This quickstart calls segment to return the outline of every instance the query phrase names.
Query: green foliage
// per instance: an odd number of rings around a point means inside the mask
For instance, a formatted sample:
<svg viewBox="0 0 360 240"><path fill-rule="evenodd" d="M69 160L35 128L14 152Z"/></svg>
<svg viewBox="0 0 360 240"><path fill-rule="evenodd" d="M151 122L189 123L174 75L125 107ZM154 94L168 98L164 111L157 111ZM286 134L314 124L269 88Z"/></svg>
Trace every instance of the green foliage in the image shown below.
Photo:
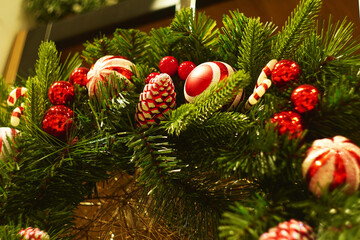
<svg viewBox="0 0 360 240"><path fill-rule="evenodd" d="M300 3L288 19L281 31L277 36L273 44L272 48L272 52L273 58L278 59L285 59L293 57L293 51L297 48L309 31L311 31L315 27L314 20L320 11L321 5L321 0L301 0Z"/></svg>
<svg viewBox="0 0 360 240"><path fill-rule="evenodd" d="M202 94L196 98L194 104L186 104L171 112L169 117L169 121L165 123L165 126L170 135L171 134L180 135L181 132L186 131L201 130L197 127L200 126L216 112L222 109L225 105L230 103L232 101L238 90L238 89L243 88L249 84L249 76L243 71L238 71L232 75L226 80L220 82L207 90Z"/></svg>
<svg viewBox="0 0 360 240"><path fill-rule="evenodd" d="M137 65L131 80L134 85L126 86L121 78L112 75L100 82L97 97L89 99L86 88L75 86L75 100L71 107L76 115L74 127L66 141L59 140L42 131L41 122L45 112L51 105L47 96L49 86L55 81L67 79L71 71L82 64L77 55L68 58L65 64L60 64L60 57L53 42L43 43L39 49L39 58L35 67L35 75L28 78L26 85L29 91L25 104L25 121L18 127L21 133L13 144L16 161L9 154L0 164L0 224L13 226L24 222L51 232L52 237L69 230L73 224L73 211L85 196L96 194L96 182L110 178L115 172L124 171L134 173L143 192L138 205L156 221L163 220L167 226L192 239L256 239L269 228L291 218L308 222L318 234L318 239L357 239L359 235L358 192L351 196L343 195L340 188L318 200L310 193L302 175L302 162L313 140L342 134L359 146L360 92L358 88L359 44L352 38L354 25L344 20L336 23L320 24L315 20L321 5L321 0L303 0L289 18L281 32L274 35L275 26L271 22L263 23L257 18L248 18L236 10L224 16L221 35L214 21L202 13L194 14L189 8L178 12L169 27L154 29L148 34L134 29L118 29L112 38L103 36L86 43L82 56L90 65L103 55L123 55ZM224 61L237 68L237 72L210 87L192 103L185 103L182 94L184 83L176 76L172 76L177 91L177 108L169 112L160 124L147 129L137 128L134 117L146 76L151 72L157 71L160 59L168 55L176 57L180 62L188 60L198 64L208 61ZM278 128L269 121L275 113L293 110L290 98L293 89L302 84L312 84L320 90L319 102L315 110L301 114L305 131L297 138L279 134ZM274 57L280 59L293 59L301 66L302 74L299 80L283 87L273 85L252 109L244 109L245 102L253 91L255 81L266 63ZM0 125L8 126L5 122L12 110L4 105L9 89L0 80L1 108L5 113L0 116ZM228 108L240 88L245 90L244 100L236 108Z"/></svg>
<svg viewBox="0 0 360 240"><path fill-rule="evenodd" d="M214 52L218 45L218 40L219 30L215 28L217 23L203 13L198 13L196 17L191 9L184 9L176 13L175 17L170 25L171 30L174 32L175 36L174 41L174 46L175 56L178 57L180 62L185 61L191 59L195 64L199 64L203 62L210 61L216 58L216 52Z"/></svg>
<svg viewBox="0 0 360 240"><path fill-rule="evenodd" d="M244 30L249 20L245 15L236 10L237 11L229 11L230 16L225 14L223 17L223 23L224 27L221 28L223 33L219 37L219 43L220 45L219 50L223 59L232 66L236 66L237 61L238 57L238 49L240 45L243 36Z"/></svg>
<svg viewBox="0 0 360 240"><path fill-rule="evenodd" d="M86 62L90 64L95 64L96 60L106 55L113 55L113 54L116 50L113 45L113 41L107 37L103 35L99 37L94 39L93 42L87 41L84 45L85 49L82 52L82 56Z"/></svg>
<svg viewBox="0 0 360 240"><path fill-rule="evenodd" d="M269 58L268 54L263 54L269 52L270 52L270 36L274 33L275 29L274 25L271 23L267 23L265 24L261 23L259 18L249 18L244 30L244 34L241 40L238 52L238 61L237 66L247 72L249 72L250 76L254 83L257 79L259 73L268 60Z"/></svg>
<svg viewBox="0 0 360 240"><path fill-rule="evenodd" d="M123 29L117 29L114 33L113 40L112 38L114 49L115 47L118 52L119 53L114 55L120 55L129 58L130 61L138 63L147 63L147 44L148 38L147 34L142 32L138 30L131 29L127 30Z"/></svg>
<svg viewBox="0 0 360 240"><path fill-rule="evenodd" d="M244 239L259 239L259 236L269 228L275 226L279 222L283 221L283 218L281 216L281 207L273 207L262 198L258 194L255 197L247 200L244 205L237 202L232 207L231 205L230 210L224 213L219 228L220 232L219 237L225 239L231 240Z"/></svg>

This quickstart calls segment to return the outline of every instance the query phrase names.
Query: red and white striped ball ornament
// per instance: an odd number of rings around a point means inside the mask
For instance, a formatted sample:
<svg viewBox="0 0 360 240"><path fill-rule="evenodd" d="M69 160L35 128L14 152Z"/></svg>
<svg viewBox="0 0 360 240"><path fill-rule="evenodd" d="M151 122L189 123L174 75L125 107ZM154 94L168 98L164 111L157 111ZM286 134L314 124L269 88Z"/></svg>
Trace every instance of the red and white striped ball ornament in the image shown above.
<svg viewBox="0 0 360 240"><path fill-rule="evenodd" d="M45 232L40 230L41 229L35 228L28 227L28 228L20 230L21 231L17 234L21 236L22 236L22 240L48 240L50 239L49 235Z"/></svg>
<svg viewBox="0 0 360 240"><path fill-rule="evenodd" d="M315 140L310 148L308 149L306 157L302 164L302 174L308 184L309 190L319 197L322 195L323 191L331 191L340 186L346 186L344 190L349 194L353 193L359 188L360 178L360 148L345 137L341 136L336 136L334 137Z"/></svg>
<svg viewBox="0 0 360 240"><path fill-rule="evenodd" d="M218 82L223 80L235 72L235 70L228 64L223 62L217 61L211 62L206 62L199 65L192 70L186 79L184 90L184 94L186 101L192 103L196 97L202 94L206 90ZM230 108L237 106L241 100L243 96L243 89L240 89L232 104Z"/></svg>
<svg viewBox="0 0 360 240"><path fill-rule="evenodd" d="M6 154L12 151L11 146L9 140L12 141L13 141L14 137L17 135L18 131L14 129L6 127L1 127L0 130L0 161L1 161L5 158Z"/></svg>
<svg viewBox="0 0 360 240"><path fill-rule="evenodd" d="M260 240L314 240L315 238L312 228L303 222L292 219L291 220L278 224L276 227L272 228L267 232L261 235L259 239Z"/></svg>
<svg viewBox="0 0 360 240"><path fill-rule="evenodd" d="M109 55L100 58L96 62L91 68L87 74L87 79L88 81L86 85L90 97L98 96L100 91L99 84L101 81L106 87L108 84L113 85L115 84L111 82L114 75L120 78L123 85L125 89L120 89L122 90L131 89L133 86L132 77L134 74L132 70L135 69L135 65L130 61L120 56L115 56Z"/></svg>
<svg viewBox="0 0 360 240"><path fill-rule="evenodd" d="M164 73L153 77L149 83L145 85L143 92L140 94L139 101L136 111L135 118L139 127L149 127L157 124L164 119L164 114L170 110L175 108L176 103L175 102L176 97L175 88L173 82L171 78L168 74Z"/></svg>

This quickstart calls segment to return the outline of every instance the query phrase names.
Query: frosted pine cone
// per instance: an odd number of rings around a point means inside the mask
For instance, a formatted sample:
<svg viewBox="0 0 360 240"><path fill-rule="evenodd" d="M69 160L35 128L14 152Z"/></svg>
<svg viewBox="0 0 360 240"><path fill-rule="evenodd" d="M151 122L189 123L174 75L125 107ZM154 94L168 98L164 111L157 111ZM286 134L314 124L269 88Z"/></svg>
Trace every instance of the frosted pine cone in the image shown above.
<svg viewBox="0 0 360 240"><path fill-rule="evenodd" d="M40 230L41 229L35 228L27 227L29 228L23 229L18 233L21 237L22 235L22 240L48 240L50 239L49 235L45 232Z"/></svg>
<svg viewBox="0 0 360 240"><path fill-rule="evenodd" d="M291 220L278 224L278 226L271 228L268 232L261 235L259 240L315 240L314 235L311 227L302 222L291 219Z"/></svg>
<svg viewBox="0 0 360 240"><path fill-rule="evenodd" d="M143 92L140 94L138 106L137 106L135 118L139 126L144 127L148 127L157 124L164 119L164 114L170 110L175 108L175 99L176 97L175 88L171 78L168 74L161 74L151 79L149 83L145 85Z"/></svg>

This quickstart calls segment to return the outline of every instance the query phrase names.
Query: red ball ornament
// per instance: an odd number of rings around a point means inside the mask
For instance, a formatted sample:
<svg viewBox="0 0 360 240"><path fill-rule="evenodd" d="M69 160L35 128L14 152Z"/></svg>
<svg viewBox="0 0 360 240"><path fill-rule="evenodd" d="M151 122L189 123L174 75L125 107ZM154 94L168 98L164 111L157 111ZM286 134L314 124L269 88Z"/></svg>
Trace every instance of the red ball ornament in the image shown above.
<svg viewBox="0 0 360 240"><path fill-rule="evenodd" d="M294 90L291 95L291 101L293 105L295 110L300 113L302 113L310 111L314 109L318 102L319 94L319 92L314 86L310 85L301 85Z"/></svg>
<svg viewBox="0 0 360 240"><path fill-rule="evenodd" d="M51 85L49 89L48 94L50 100L52 104L57 105L67 105L71 103L73 101L74 97L74 89L72 84L68 82L64 81L58 81Z"/></svg>
<svg viewBox="0 0 360 240"><path fill-rule="evenodd" d="M151 73L147 76L145 80L145 84L147 84L151 81L150 80L159 75L161 74L157 72L153 72Z"/></svg>
<svg viewBox="0 0 360 240"><path fill-rule="evenodd" d="M216 61L212 62L206 62L201 64L194 68L188 76L185 83L184 90L184 94L186 101L192 103L196 99L194 98L200 95L206 90L218 82L223 80L235 72L235 70L228 64L223 62ZM239 89L238 93L235 98L230 108L237 106L241 100L243 96L243 89Z"/></svg>
<svg viewBox="0 0 360 240"><path fill-rule="evenodd" d="M312 228L303 222L292 219L291 220L278 224L276 227L272 228L267 232L261 235L259 239L260 240L314 240L315 238Z"/></svg>
<svg viewBox="0 0 360 240"><path fill-rule="evenodd" d="M300 75L301 71L299 66L295 61L289 60L281 60L275 64L274 68L271 73L271 77L272 81L275 85L282 86L288 84L293 81L297 81Z"/></svg>
<svg viewBox="0 0 360 240"><path fill-rule="evenodd" d="M73 121L73 111L69 108L65 106L61 105L57 105L50 108L45 114L43 118L42 125L43 130L47 133L62 140L65 140L71 129Z"/></svg>
<svg viewBox="0 0 360 240"><path fill-rule="evenodd" d="M131 89L134 85L132 81L132 77L134 73L132 72L133 68L135 71L135 65L130 61L120 56L112 56L110 55L99 58L89 71L87 75L88 81L86 85L90 97L95 97L93 96L101 97L99 92L100 90L100 81L106 86L111 86L116 87L113 80L115 76L119 78L122 85L125 88L120 90L126 90Z"/></svg>
<svg viewBox="0 0 360 240"><path fill-rule="evenodd" d="M70 83L74 85L75 84L77 84L81 86L86 86L86 85L88 81L87 77L87 73L88 73L90 69L85 67L80 67L75 69L74 69L70 75L69 80Z"/></svg>
<svg viewBox="0 0 360 240"><path fill-rule="evenodd" d="M181 63L179 67L178 68L178 75L180 79L185 81L188 76L190 73L196 66L193 62L189 61L184 61L186 62Z"/></svg>
<svg viewBox="0 0 360 240"><path fill-rule="evenodd" d="M166 73L171 76L173 76L176 74L179 64L177 59L171 56L166 56L161 59L159 63L159 68L161 73Z"/></svg>
<svg viewBox="0 0 360 240"><path fill-rule="evenodd" d="M315 140L310 148L308 149L306 157L302 164L302 170L303 176L307 182L309 187L309 190L319 197L322 195L323 191L331 191L340 186L346 186L344 190L346 193L351 194L358 190L360 182L360 148L348 139L342 136L336 136L334 137Z"/></svg>
<svg viewBox="0 0 360 240"><path fill-rule="evenodd" d="M271 120L272 124L277 124L277 129L280 134L280 135L289 134L289 138L291 139L297 137L299 137L303 131L303 125L302 127L301 117L298 113L290 111L286 111L279 113L275 114Z"/></svg>

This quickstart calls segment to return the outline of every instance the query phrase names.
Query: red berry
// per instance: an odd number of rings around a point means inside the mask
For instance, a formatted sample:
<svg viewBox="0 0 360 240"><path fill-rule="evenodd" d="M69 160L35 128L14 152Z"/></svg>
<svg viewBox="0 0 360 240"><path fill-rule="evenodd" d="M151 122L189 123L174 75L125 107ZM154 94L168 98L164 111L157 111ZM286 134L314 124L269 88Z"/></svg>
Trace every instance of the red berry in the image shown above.
<svg viewBox="0 0 360 240"><path fill-rule="evenodd" d="M185 81L188 76L190 73L196 66L193 62L189 61L184 61L186 62L181 63L179 67L178 68L178 74L180 78L181 79Z"/></svg>
<svg viewBox="0 0 360 240"><path fill-rule="evenodd" d="M166 73L171 76L175 75L177 71L179 64L176 58L175 58L171 56L167 56L163 58L162 58L160 62L159 63L159 68L161 72L162 73Z"/></svg>
<svg viewBox="0 0 360 240"><path fill-rule="evenodd" d="M145 80L145 84L148 84L150 80L157 76L158 75L159 75L161 74L157 72L153 72L151 73L147 76Z"/></svg>

